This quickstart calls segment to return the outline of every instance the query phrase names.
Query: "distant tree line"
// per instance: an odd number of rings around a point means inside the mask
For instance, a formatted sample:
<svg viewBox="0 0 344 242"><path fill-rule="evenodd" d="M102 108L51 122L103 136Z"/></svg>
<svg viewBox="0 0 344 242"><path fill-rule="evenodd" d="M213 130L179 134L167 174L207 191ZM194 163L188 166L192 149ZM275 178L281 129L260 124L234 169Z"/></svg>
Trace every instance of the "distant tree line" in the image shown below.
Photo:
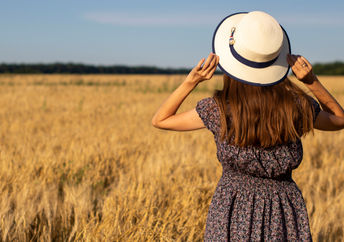
<svg viewBox="0 0 344 242"><path fill-rule="evenodd" d="M52 64L0 64L0 73L37 74L54 74L52 73L61 74L184 74L188 73L190 69L183 68L179 69L167 68L160 68L152 66L125 66L121 65L107 66L100 66L80 64L70 63L54 63Z"/></svg>
<svg viewBox="0 0 344 242"><path fill-rule="evenodd" d="M2 74L6 73L23 74L83 74L187 74L190 70L190 68L160 68L152 66L126 66L122 65L104 66L88 65L84 64L68 63L37 64L0 64L0 73ZM344 75L344 62L334 62L330 63L317 63L313 65L313 69L316 74L321 75Z"/></svg>
<svg viewBox="0 0 344 242"><path fill-rule="evenodd" d="M317 63L313 65L313 70L315 74L322 75L344 75L344 62L342 62L336 61L338 62L324 63Z"/></svg>

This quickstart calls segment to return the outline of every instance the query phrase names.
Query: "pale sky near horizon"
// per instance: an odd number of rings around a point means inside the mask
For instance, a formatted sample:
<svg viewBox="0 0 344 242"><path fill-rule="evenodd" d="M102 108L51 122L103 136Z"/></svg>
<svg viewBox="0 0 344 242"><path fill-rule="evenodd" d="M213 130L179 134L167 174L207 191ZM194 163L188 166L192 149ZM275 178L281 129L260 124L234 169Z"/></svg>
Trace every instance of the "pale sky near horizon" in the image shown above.
<svg viewBox="0 0 344 242"><path fill-rule="evenodd" d="M113 1L105 0L101 1L79 0L69 1L65 0L53 1L34 0L30 1L18 0L3 0L0 4L0 63L37 63L70 62L101 65L136 65L166 67L192 67L203 57L207 56L211 50L212 35L218 23L226 16L235 12L261 10L268 13L275 17L288 33L291 43L292 52L296 54L302 54L312 62L326 62L338 60L344 61L344 1L302 1L298 0L280 1L265 0L257 1L242 0L238 1L195 1L179 0L169 1L147 0Z"/></svg>

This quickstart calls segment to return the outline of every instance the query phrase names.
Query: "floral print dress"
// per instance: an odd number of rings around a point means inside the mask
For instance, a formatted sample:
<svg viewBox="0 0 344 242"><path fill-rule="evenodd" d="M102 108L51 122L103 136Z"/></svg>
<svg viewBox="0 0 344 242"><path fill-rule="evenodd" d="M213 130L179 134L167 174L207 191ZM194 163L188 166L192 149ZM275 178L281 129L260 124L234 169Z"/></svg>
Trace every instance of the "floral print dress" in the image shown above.
<svg viewBox="0 0 344 242"><path fill-rule="evenodd" d="M241 148L220 140L220 110L212 96L199 101L196 106L196 110L206 127L213 133L217 148L217 156L222 166L222 175L218 183L208 211L204 236L204 241L312 241L305 201L300 190L292 178L292 170L297 168L301 163L303 155L302 144L300 140L267 148L249 146ZM312 98L314 109L314 121L320 110L320 105Z"/></svg>

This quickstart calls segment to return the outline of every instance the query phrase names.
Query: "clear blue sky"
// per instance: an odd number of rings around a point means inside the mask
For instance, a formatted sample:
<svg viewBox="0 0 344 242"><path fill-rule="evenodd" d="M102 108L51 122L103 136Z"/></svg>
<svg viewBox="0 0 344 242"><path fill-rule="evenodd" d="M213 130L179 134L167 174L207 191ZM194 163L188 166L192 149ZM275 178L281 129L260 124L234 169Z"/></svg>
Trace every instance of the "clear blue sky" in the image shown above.
<svg viewBox="0 0 344 242"><path fill-rule="evenodd" d="M226 16L235 12L259 10L264 11L274 16L287 31L291 41L292 52L302 54L312 62L324 62L338 60L344 60L344 1L340 0L332 1L322 1L318 0L308 1L293 0L285 1L269 1L265 0L255 1L240 0L236 1L223 0L213 1L198 1L176 0L171 1L157 0L104 0L100 1L78 0L58 0L54 1L32 0L2 0L0 4L0 62L13 63L30 63L75 62L81 63L115 65L119 64L130 65L153 65L163 67L193 67L200 58L207 55L211 50L211 42L213 33L218 23Z"/></svg>

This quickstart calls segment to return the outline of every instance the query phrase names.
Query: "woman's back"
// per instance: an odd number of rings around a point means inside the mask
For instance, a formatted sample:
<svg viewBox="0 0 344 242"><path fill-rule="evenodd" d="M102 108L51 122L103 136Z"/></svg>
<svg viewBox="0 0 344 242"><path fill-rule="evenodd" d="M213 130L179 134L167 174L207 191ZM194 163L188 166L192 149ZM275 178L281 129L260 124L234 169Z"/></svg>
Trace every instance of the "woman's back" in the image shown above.
<svg viewBox="0 0 344 242"><path fill-rule="evenodd" d="M217 148L217 156L223 168L222 176L217 186L210 206L206 224L205 240L213 241L217 240L224 241L228 238L234 241L262 240L267 241L273 241L283 238L290 240L311 240L308 218L304 200L300 191L292 178L292 170L297 168L301 164L303 151L300 139L294 141L265 148L260 146L251 146L242 147L232 144L225 139L221 140L221 121L220 108L212 96L199 101L196 106L196 110L206 127L213 133ZM315 119L320 110L319 105L314 99ZM234 141L234 136L229 140Z"/></svg>
<svg viewBox="0 0 344 242"><path fill-rule="evenodd" d="M256 146L251 146L241 147L230 143L226 140L221 140L220 133L221 129L220 114L220 110L216 102L212 96L199 101L196 106L196 110L208 129L213 133L217 147L217 156L224 168L232 168L259 177L268 177L272 178L280 176L298 167L302 159L302 145L300 139L298 139L294 142L289 142L272 146L267 148ZM320 107L315 100L314 103L317 114L320 110ZM234 142L234 137L232 137L230 141Z"/></svg>

